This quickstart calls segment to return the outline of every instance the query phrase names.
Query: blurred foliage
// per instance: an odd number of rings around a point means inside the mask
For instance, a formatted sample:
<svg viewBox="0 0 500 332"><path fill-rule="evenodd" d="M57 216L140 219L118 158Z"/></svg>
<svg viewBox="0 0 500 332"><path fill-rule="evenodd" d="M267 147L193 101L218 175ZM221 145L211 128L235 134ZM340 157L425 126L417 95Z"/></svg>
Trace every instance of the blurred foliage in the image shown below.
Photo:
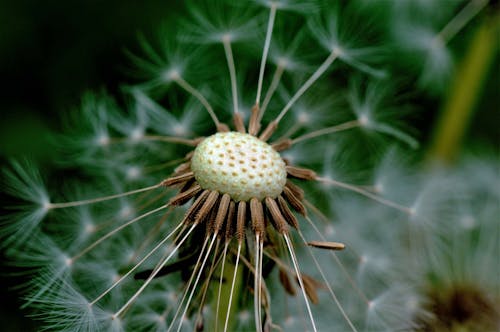
<svg viewBox="0 0 500 332"><path fill-rule="evenodd" d="M0 1L0 71L2 75L2 87L0 91L0 157L31 154L41 157L48 153L40 139L48 127L55 128L59 125L58 114L69 111L78 104L85 90L95 90L103 87L116 94L120 83L126 80L125 68L129 66L128 61L124 54L124 49L137 48L137 36L139 32L148 34L171 15L174 15L183 2L179 0L167 1L156 0L142 1L81 1L20 1Z"/></svg>
<svg viewBox="0 0 500 332"><path fill-rule="evenodd" d="M130 80L124 70L131 67L123 49L137 49L137 33L151 34L161 23L168 20L170 15L177 15L185 9L181 0L163 1L159 0L137 1L73 1L69 2L53 1L37 2L39 1L0 1L0 71L3 77L0 92L0 157L28 154L48 158L50 151L45 147L43 134L48 127L59 126L58 114L69 111L78 104L83 92L87 90L95 90L103 87L119 97L119 84ZM480 142L493 142L498 145L500 139L496 124L499 120L498 105L498 83L499 65L498 47L483 91L478 91L477 115L472 121L473 128L468 132L467 137ZM441 96L430 98L420 94L411 99L420 100L423 116L418 123L425 139L430 137L428 131L443 101ZM452 43L453 49L462 52L469 45L470 36L461 34ZM487 14L482 14L470 24L478 24ZM497 9L491 5L486 11L492 12ZM460 63L461 53L455 55Z"/></svg>
<svg viewBox="0 0 500 332"><path fill-rule="evenodd" d="M479 98L483 95L482 90L491 72L495 78L498 68L493 63L498 52L498 39L500 31L500 16L496 14L492 17L488 17L477 27L474 35L457 70L453 81L450 85L447 98L443 106L442 113L435 127L433 140L429 149L429 156L442 161L451 162L457 158L469 123L477 106ZM496 112L491 120L498 116L498 112ZM494 131L498 140L498 131ZM492 122L498 124L498 120ZM493 107L497 106L495 101Z"/></svg>

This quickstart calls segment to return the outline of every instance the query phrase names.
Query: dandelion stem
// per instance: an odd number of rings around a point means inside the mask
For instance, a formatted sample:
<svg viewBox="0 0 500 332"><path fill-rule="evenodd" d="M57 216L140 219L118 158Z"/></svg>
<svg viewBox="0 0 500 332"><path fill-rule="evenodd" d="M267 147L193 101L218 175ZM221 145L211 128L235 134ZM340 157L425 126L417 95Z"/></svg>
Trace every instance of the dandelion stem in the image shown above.
<svg viewBox="0 0 500 332"><path fill-rule="evenodd" d="M199 302L199 306L197 316L195 322L197 322L201 319L203 321L202 311L206 302L206 298L209 286L216 267L220 262L222 258L222 265L224 265L225 259L225 254L224 250L222 256L217 253L219 253L220 239L217 239L216 245L214 251L214 259L213 259L207 276L202 286L202 294L201 299ZM227 245L226 247L223 249L227 249ZM220 281L222 282L222 277Z"/></svg>
<svg viewBox="0 0 500 332"><path fill-rule="evenodd" d="M493 17L489 17L482 22L475 33L451 84L448 93L448 97L444 104L439 118L435 127L428 154L429 161L452 162L456 158L469 123L475 109L475 105L481 96L481 91L488 76L492 72L491 68L494 61L497 50L498 31L500 26L498 13Z"/></svg>
<svg viewBox="0 0 500 332"><path fill-rule="evenodd" d="M223 44L226 58L228 66L230 77L232 94L233 104L233 111L235 114L238 113L238 99L237 88L236 75L234 59L232 50L231 45L230 36L224 36L223 40Z"/></svg>
<svg viewBox="0 0 500 332"><path fill-rule="evenodd" d="M292 140L292 145L305 140L313 138L338 132L355 128L360 126L360 122L358 120L354 120L352 121L346 122L341 124L326 128L321 129L314 131L311 132L298 137Z"/></svg>
<svg viewBox="0 0 500 332"><path fill-rule="evenodd" d="M257 276L258 278L258 290L257 288L258 296L258 303L259 305L258 310L259 321L262 321L262 304L261 306L262 300L262 271L263 251L263 239L261 239L259 243L259 272Z"/></svg>
<svg viewBox="0 0 500 332"><path fill-rule="evenodd" d="M110 143L112 144L128 142L132 142L135 143L143 141L154 141L172 143L180 144L190 146L196 146L200 140L196 139L191 139L179 137L170 136L152 135L145 135L137 138L123 137L116 137L110 138Z"/></svg>
<svg viewBox="0 0 500 332"><path fill-rule="evenodd" d="M205 108L209 114L217 128L221 125L212 107L205 97L201 94L201 92L192 86L179 75L174 75L173 79L177 84L188 92L201 102L201 103Z"/></svg>
<svg viewBox="0 0 500 332"><path fill-rule="evenodd" d="M283 117L294 104L309 88L329 67L338 57L338 52L335 48L315 72L311 76L299 89L286 105L275 120L277 123L280 122Z"/></svg>
<svg viewBox="0 0 500 332"><path fill-rule="evenodd" d="M202 273L207 260L211 252L212 247L217 237L217 233L214 233L214 234L211 241L199 270L194 284L192 288L188 299L181 317L180 320L178 327L177 332L179 332L182 326L182 321L186 314L193 296Z"/></svg>
<svg viewBox="0 0 500 332"><path fill-rule="evenodd" d="M199 140L195 139L187 139L179 137L162 136L148 135L147 135L142 137L142 139L152 141L157 141L173 143L177 143L190 146L195 146L198 144Z"/></svg>
<svg viewBox="0 0 500 332"><path fill-rule="evenodd" d="M262 332L262 325L260 313L262 311L260 310L261 306L258 289L261 287L259 283L261 274L259 260L262 258L260 254L260 247L261 249L260 243L261 241L259 232L257 233L255 243L255 263L254 286L254 313L256 329L257 332Z"/></svg>
<svg viewBox="0 0 500 332"><path fill-rule="evenodd" d="M223 278L224 274L225 265L227 250L229 242L227 240L226 242L223 251L222 263L219 281L219 285L217 299L216 307L215 324L215 331L219 331L218 330L219 312L221 295Z"/></svg>
<svg viewBox="0 0 500 332"><path fill-rule="evenodd" d="M224 327L224 332L226 332L227 331L230 314L231 309L232 305L232 301L237 277L238 266L239 262L242 243L240 242L239 241L238 245L236 261L235 265L233 279L232 277L231 287L227 311Z"/></svg>
<svg viewBox="0 0 500 332"><path fill-rule="evenodd" d="M298 233L303 241L319 272L322 278L324 283L327 287L332 298L336 305L339 309L342 315L348 324L352 331L357 332L357 330L347 315L344 309L340 303L338 299L330 285L320 265L315 257L312 252L311 248L309 247L307 242L304 236L300 230L298 230Z"/></svg>
<svg viewBox="0 0 500 332"><path fill-rule="evenodd" d="M144 173L151 173L160 171L164 171L165 169L169 167L178 165L183 162L187 160L187 159L188 158L184 157L182 158L174 159L160 164L152 165L144 167L143 170Z"/></svg>
<svg viewBox="0 0 500 332"><path fill-rule="evenodd" d="M141 265L154 253L180 228L184 224L180 223L179 223L177 227L173 230L160 242L145 256L125 274L119 278L116 282L95 299L89 304L93 305L101 299L126 278Z"/></svg>
<svg viewBox="0 0 500 332"><path fill-rule="evenodd" d="M330 251L330 254L343 273L353 289L357 292L361 299L367 304L370 302L364 293L356 284L338 257L335 253ZM316 226L309 216L304 217L313 228L320 238L321 240L326 241L326 239L322 232ZM327 220L327 218L317 209L310 203L307 200L305 203L307 207L311 209L315 213L322 219Z"/></svg>
<svg viewBox="0 0 500 332"><path fill-rule="evenodd" d="M194 268L188 281L182 297L177 307L176 313L175 314L167 331L168 332L170 332L173 327L176 320L181 310L185 300L187 296L196 274L200 265L201 260L205 251L205 249L208 243L209 239L210 238L206 237L201 248L200 253L194 266ZM182 323L182 318L181 321Z"/></svg>
<svg viewBox="0 0 500 332"><path fill-rule="evenodd" d="M396 209L406 213L410 215L413 214L413 210L410 208L399 204L389 200L385 199L374 194L357 186L322 177L316 177L316 180L321 182L343 188L357 193L374 200L382 204Z"/></svg>
<svg viewBox="0 0 500 332"><path fill-rule="evenodd" d="M91 199L77 201L60 203L49 203L48 208L51 209L57 209L62 208L73 207L101 202L114 199L139 193L152 190L157 188L161 186L161 183L155 185L119 194L102 197Z"/></svg>
<svg viewBox="0 0 500 332"><path fill-rule="evenodd" d="M313 331L317 331L314 319L311 310L309 302L306 295L305 288L300 271L299 269L297 260L291 243L289 238L287 234L282 234L287 246L289 252L292 259L293 264L302 293L304 298L308 313L313 329Z"/></svg>
<svg viewBox="0 0 500 332"><path fill-rule="evenodd" d="M187 238L198 224L194 223L178 244L174 248L170 254L163 260L156 270L154 270L148 278L135 294L128 300L126 304L121 307L113 316L113 318L118 317L126 308L130 306L135 300L144 290L151 282L154 278L167 263L176 252L183 244Z"/></svg>
<svg viewBox="0 0 500 332"><path fill-rule="evenodd" d="M288 139L293 135L300 129L302 128L302 123L299 121L297 121L291 126L290 127L282 136L277 139L276 138L276 142L284 141L284 140ZM291 145L293 145L293 142L290 142Z"/></svg>
<svg viewBox="0 0 500 332"><path fill-rule="evenodd" d="M261 93L264 74L265 70L265 66L267 59L271 38L275 19L277 7L276 3L272 3L269 14L268 24L263 52L261 61L257 91L256 100L256 104L259 105L260 103Z"/></svg>
<svg viewBox="0 0 500 332"><path fill-rule="evenodd" d="M149 216L153 214L169 207L169 204L166 204L160 207L143 214L131 220L111 231L106 234L81 251L80 253L72 257L72 261L74 261L82 256L94 248L99 244L108 238L112 236L121 230L136 222Z"/></svg>
<svg viewBox="0 0 500 332"><path fill-rule="evenodd" d="M261 121L271 99L274 93L277 88L285 69L285 65L284 64L280 62L277 67L273 75L273 76L272 80L261 107L259 113L259 122Z"/></svg>

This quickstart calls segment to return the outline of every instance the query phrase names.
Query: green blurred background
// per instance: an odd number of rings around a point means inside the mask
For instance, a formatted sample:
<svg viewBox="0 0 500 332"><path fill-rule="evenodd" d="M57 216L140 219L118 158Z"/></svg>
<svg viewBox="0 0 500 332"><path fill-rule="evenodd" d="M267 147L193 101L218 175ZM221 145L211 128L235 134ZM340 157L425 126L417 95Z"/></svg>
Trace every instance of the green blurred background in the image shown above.
<svg viewBox="0 0 500 332"><path fill-rule="evenodd" d="M120 83L130 78L124 73L130 65L124 53L124 49L137 50L137 33L143 33L148 37L164 21L183 10L183 0L119 1L115 0L99 1L93 0L5 1L1 0L0 8L0 163L4 164L7 159L28 156L42 163L50 160L51 150L47 143L46 133L50 129L59 129L61 125L60 114L78 106L84 91L105 89L118 97ZM9 277L11 269L5 266L4 260L0 255L0 319L2 332L36 331L36 324L19 312L20 302L12 289L20 279Z"/></svg>

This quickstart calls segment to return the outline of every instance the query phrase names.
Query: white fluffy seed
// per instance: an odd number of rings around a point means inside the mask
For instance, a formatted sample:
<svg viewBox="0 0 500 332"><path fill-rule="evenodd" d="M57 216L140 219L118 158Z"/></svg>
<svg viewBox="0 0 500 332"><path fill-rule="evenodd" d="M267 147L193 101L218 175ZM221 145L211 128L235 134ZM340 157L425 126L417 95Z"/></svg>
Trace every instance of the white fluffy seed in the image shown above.
<svg viewBox="0 0 500 332"><path fill-rule="evenodd" d="M197 181L203 189L215 190L220 192L229 194L234 201L248 201L254 197L261 200L267 197L275 198L282 192L286 182L286 171L285 164L279 154L268 144L251 135L235 132L227 132L225 133L218 133L207 138L197 146L192 157L191 168Z"/></svg>

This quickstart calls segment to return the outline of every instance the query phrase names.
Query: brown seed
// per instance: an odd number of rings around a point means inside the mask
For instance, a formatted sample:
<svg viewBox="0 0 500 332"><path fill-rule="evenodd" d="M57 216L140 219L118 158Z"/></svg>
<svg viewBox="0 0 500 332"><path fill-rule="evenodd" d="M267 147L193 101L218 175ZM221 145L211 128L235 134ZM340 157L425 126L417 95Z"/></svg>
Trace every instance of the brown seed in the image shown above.
<svg viewBox="0 0 500 332"><path fill-rule="evenodd" d="M278 125L276 121L271 121L266 128L259 137L260 140L264 142L266 142L272 135L276 129L277 129Z"/></svg>
<svg viewBox="0 0 500 332"><path fill-rule="evenodd" d="M311 246L322 249L335 250L343 250L345 247L346 246L342 243L326 241L311 241L307 243L310 247Z"/></svg>
<svg viewBox="0 0 500 332"><path fill-rule="evenodd" d="M226 242L230 240L234 235L234 231L236 223L236 206L235 201L231 200L229 205L228 212L226 216L225 235L225 240Z"/></svg>
<svg viewBox="0 0 500 332"><path fill-rule="evenodd" d="M284 234L288 233L288 229L287 222L281 213L281 212L275 200L269 197L266 197L265 202L266 206L270 213L272 218L271 218L273 222L273 225L280 234Z"/></svg>
<svg viewBox="0 0 500 332"><path fill-rule="evenodd" d="M291 177L304 180L314 180L317 178L317 174L313 171L309 169L301 168L293 166L288 165L286 168L288 175Z"/></svg>
<svg viewBox="0 0 500 332"><path fill-rule="evenodd" d="M196 185L197 185L196 181L194 178L184 183L184 185L180 188L179 193L181 193L185 192L190 189Z"/></svg>
<svg viewBox="0 0 500 332"><path fill-rule="evenodd" d="M248 131L250 135L257 135L257 134L260 129L260 124L258 119L259 115L259 106L260 105L256 104L252 107L251 112L251 114L249 122L249 126Z"/></svg>
<svg viewBox="0 0 500 332"><path fill-rule="evenodd" d="M291 147L292 143L293 142L289 139L286 139L279 141L272 144L273 149L278 152L286 150Z"/></svg>
<svg viewBox="0 0 500 332"><path fill-rule="evenodd" d="M215 220L215 222L213 232L218 233L219 232L222 226L228 212L229 202L230 204L231 199L229 195L230 194L224 194L220 200L220 202L217 210L217 214Z"/></svg>
<svg viewBox="0 0 500 332"><path fill-rule="evenodd" d="M174 170L174 174L179 175L186 172L190 171L191 162L186 162L181 164L176 168Z"/></svg>
<svg viewBox="0 0 500 332"><path fill-rule="evenodd" d="M255 234L263 235L265 231L265 225L263 207L261 202L256 198L252 198L250 201L250 208L252 224L253 232L254 230Z"/></svg>
<svg viewBox="0 0 500 332"><path fill-rule="evenodd" d="M237 214L237 226L236 233L238 240L238 242L242 242L244 240L245 236L246 216L246 204L243 200L238 203Z"/></svg>
<svg viewBox="0 0 500 332"><path fill-rule="evenodd" d="M286 185L294 195L295 196L300 200L302 201L304 198L304 190L298 186L293 183L292 181L288 180L287 179Z"/></svg>
<svg viewBox="0 0 500 332"><path fill-rule="evenodd" d="M222 123L218 123L217 126L217 131L220 132L228 132L230 131L228 126L226 124Z"/></svg>
<svg viewBox="0 0 500 332"><path fill-rule="evenodd" d="M317 281L313 278L307 275L303 274L301 274L302 280L302 284L303 282L305 292L307 296L313 304L318 304L319 302L319 298L317 293L317 289L320 288L324 288L323 284ZM298 283L298 278L297 281Z"/></svg>
<svg viewBox="0 0 500 332"><path fill-rule="evenodd" d="M177 195L173 197L169 200L169 204L175 206L179 206L184 204L199 193L202 189L199 185L196 185L191 188L183 192L178 193Z"/></svg>
<svg viewBox="0 0 500 332"><path fill-rule="evenodd" d="M191 171L190 171L180 175L168 178L162 182L162 185L167 186L172 186L174 185L186 183L188 181L194 178L194 173Z"/></svg>
<svg viewBox="0 0 500 332"><path fill-rule="evenodd" d="M218 199L214 206L207 215L204 219L206 224L205 230L206 232L206 236L209 237L215 233L216 216L217 216L218 211L217 206L219 205L220 199Z"/></svg>
<svg viewBox="0 0 500 332"><path fill-rule="evenodd" d="M300 199L297 198L290 189L289 187L285 186L283 190L284 197L289 204L299 213L304 216L306 216L306 210Z"/></svg>
<svg viewBox="0 0 500 332"><path fill-rule="evenodd" d="M210 192L209 190L204 190L196 199L189 209L186 212L183 221L187 224L191 224L194 220L194 218L197 212L201 207L205 201L208 196Z"/></svg>
<svg viewBox="0 0 500 332"><path fill-rule="evenodd" d="M233 122L237 131L241 133L246 133L245 128L242 116L241 115L239 112L235 112L233 116Z"/></svg>
<svg viewBox="0 0 500 332"><path fill-rule="evenodd" d="M285 270L281 269L279 269L279 278L280 282L285 290L288 294L294 296L296 295L296 291L291 282L288 274Z"/></svg>
<svg viewBox="0 0 500 332"><path fill-rule="evenodd" d="M287 223L296 229L298 229L298 223L297 219L293 213L291 211L288 206L288 205L285 200L280 194L278 197L278 204L281 212Z"/></svg>
<svg viewBox="0 0 500 332"><path fill-rule="evenodd" d="M193 155L194 155L194 150L189 152L185 155L185 159L187 160L191 160ZM200 142L204 140L204 137L202 137L195 139L194 141L198 142L196 144L196 145Z"/></svg>
<svg viewBox="0 0 500 332"><path fill-rule="evenodd" d="M210 192L202 206L199 209L194 219L194 223L199 223L203 222L212 210L213 207L216 203L220 194L216 191L210 191Z"/></svg>
<svg viewBox="0 0 500 332"><path fill-rule="evenodd" d="M195 331L198 332L203 332L204 330L204 320L202 316L199 316L196 322Z"/></svg>

